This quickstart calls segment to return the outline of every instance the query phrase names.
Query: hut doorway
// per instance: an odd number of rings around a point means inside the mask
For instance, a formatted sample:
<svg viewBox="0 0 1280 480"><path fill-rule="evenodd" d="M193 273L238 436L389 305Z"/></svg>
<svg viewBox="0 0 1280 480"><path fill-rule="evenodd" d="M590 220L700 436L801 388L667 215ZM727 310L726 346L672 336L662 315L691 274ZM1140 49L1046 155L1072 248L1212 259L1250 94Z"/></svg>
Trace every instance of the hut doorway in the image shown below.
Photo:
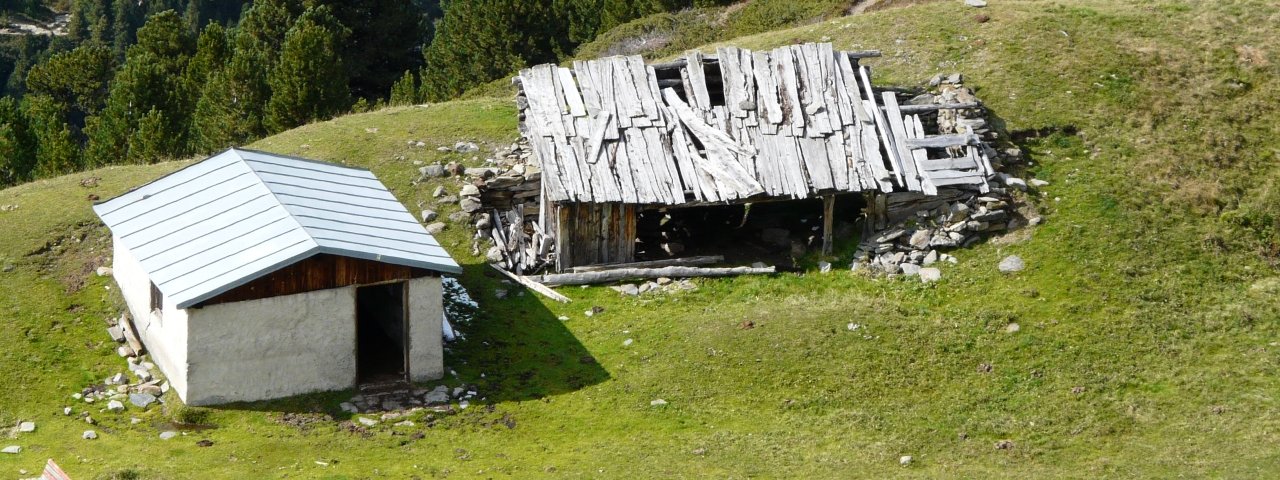
<svg viewBox="0 0 1280 480"><path fill-rule="evenodd" d="M359 287L356 291L356 307L357 366L358 382L364 384L403 381L407 379L406 359L408 354L406 302L404 281Z"/></svg>

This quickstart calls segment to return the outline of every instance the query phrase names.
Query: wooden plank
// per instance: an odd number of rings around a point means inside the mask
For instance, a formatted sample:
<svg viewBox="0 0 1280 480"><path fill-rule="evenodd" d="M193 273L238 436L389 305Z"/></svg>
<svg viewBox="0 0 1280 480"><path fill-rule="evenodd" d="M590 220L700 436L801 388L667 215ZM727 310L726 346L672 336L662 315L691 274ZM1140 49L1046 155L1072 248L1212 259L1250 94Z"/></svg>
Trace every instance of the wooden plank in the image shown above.
<svg viewBox="0 0 1280 480"><path fill-rule="evenodd" d="M708 110L711 106L710 98L707 87L701 52L694 50L687 52L685 59L687 63L684 70L688 72L690 87L686 92L690 100L690 107L696 110Z"/></svg>
<svg viewBox="0 0 1280 480"><path fill-rule="evenodd" d="M982 175L980 173L973 171L949 170L938 170L929 173L929 176L934 179L945 179L970 178L982 179Z"/></svg>
<svg viewBox="0 0 1280 480"><path fill-rule="evenodd" d="M645 67L648 89L647 97L653 104L655 113L651 120L654 126L663 127L667 127L667 122L665 118L661 96L660 89L658 85L656 71L650 65Z"/></svg>
<svg viewBox="0 0 1280 480"><path fill-rule="evenodd" d="M886 114L899 168L908 189L912 191L920 191L921 186L918 173L914 167L914 161L910 151L906 146L906 131L904 123L904 118L898 111L896 98L894 92L882 92L882 98L886 107Z"/></svg>
<svg viewBox="0 0 1280 480"><path fill-rule="evenodd" d="M536 135L550 135L560 137L566 136L563 123L560 119L561 112L554 91L552 70L553 66L547 65L542 65L523 70L520 75L522 87L525 92L528 104L526 111L526 124L531 127Z"/></svg>
<svg viewBox="0 0 1280 480"><path fill-rule="evenodd" d="M779 87L774 80L776 74L772 68L769 54L762 52L756 52L752 54L753 70L753 77L756 83L758 103L763 109L760 117L766 121L761 124L767 124L771 126L780 124L783 120L783 113L779 95ZM774 132L766 128L764 132L771 134Z"/></svg>
<svg viewBox="0 0 1280 480"><path fill-rule="evenodd" d="M630 162L625 149L620 144L623 142L612 142L607 145L606 150L606 154L613 160L609 163L613 169L614 175L619 181L619 189L624 202L629 203L635 203L639 202L635 180L632 175Z"/></svg>
<svg viewBox="0 0 1280 480"><path fill-rule="evenodd" d="M581 117L587 115L585 104L573 75L572 71L566 68L555 68L559 79L559 83L563 91L563 95L569 107L569 114L575 117Z"/></svg>
<svg viewBox="0 0 1280 480"><path fill-rule="evenodd" d="M739 63L740 67L739 71L743 89L742 94L742 104L738 106L748 112L746 124L749 126L757 126L759 105L754 74L754 57L750 50L743 49L739 51Z"/></svg>
<svg viewBox="0 0 1280 480"><path fill-rule="evenodd" d="M705 161L693 148L692 143L687 134L685 128L679 125L678 120L675 120L676 127L671 134L673 152L676 156L681 170L681 176L685 183L685 187L694 191L697 198L706 201L718 201L723 198L713 177L699 166Z"/></svg>
<svg viewBox="0 0 1280 480"><path fill-rule="evenodd" d="M935 186L939 187L955 185L981 185L985 183L985 180L979 176L964 176L966 177L946 178L934 178L933 182Z"/></svg>
<svg viewBox="0 0 1280 480"><path fill-rule="evenodd" d="M927 160L927 152L923 149L910 149L914 168L920 173L921 191L927 195L937 195L937 189L928 176L923 174L923 168L921 163ZM924 136L924 131L918 115L907 115L905 119L908 136L908 144L913 140Z"/></svg>
<svg viewBox="0 0 1280 480"><path fill-rule="evenodd" d="M650 158L655 159L656 165L661 171L661 179L664 185L670 193L669 204L680 204L685 202L684 188L681 182L674 155L666 136L657 128L646 128L643 132L649 151Z"/></svg>
<svg viewBox="0 0 1280 480"><path fill-rule="evenodd" d="M688 129L689 133L698 139L707 153L703 162L695 155L693 159L695 164L711 175L719 184L728 186L737 192L737 197L745 197L761 193L763 189L756 180L745 171L736 159L740 155L754 155L754 150L740 144L723 132L701 121L693 110L681 100L674 90L666 88L663 92L665 100L679 119L681 125ZM725 192L721 190L722 197Z"/></svg>
<svg viewBox="0 0 1280 480"><path fill-rule="evenodd" d="M599 271L614 269L641 268L655 268L673 266L699 266L720 263L724 262L724 256L720 255L715 255L711 256L698 256L635 262L606 264L572 267L571 273L579 273Z"/></svg>
<svg viewBox="0 0 1280 480"><path fill-rule="evenodd" d="M584 160L588 163L594 164L598 161L601 148L603 145L606 134L606 130L610 128L612 124L612 113L605 111L601 111L591 118L592 125L590 128L587 140L588 152Z"/></svg>
<svg viewBox="0 0 1280 480"><path fill-rule="evenodd" d="M834 238L833 229L835 195L827 195L823 197L823 232L822 255L831 255L833 251Z"/></svg>
<svg viewBox="0 0 1280 480"><path fill-rule="evenodd" d="M790 48L786 47L780 47L772 52L771 58L776 64L774 81L780 86L780 92L781 106L784 118L783 123L791 127L791 134L795 136L803 135L805 124L805 119L801 103L795 59Z"/></svg>
<svg viewBox="0 0 1280 480"><path fill-rule="evenodd" d="M534 137L527 137L530 145L534 151L534 157L539 161L538 165L542 170L542 182L546 187L546 198L551 201L562 201L571 199L569 195L561 181L562 170L558 163L554 147L553 140L549 137L536 136Z"/></svg>
<svg viewBox="0 0 1280 480"><path fill-rule="evenodd" d="M830 166L828 162L827 143L824 138L796 137L795 141L797 142L814 191L836 188L834 182Z"/></svg>
<svg viewBox="0 0 1280 480"><path fill-rule="evenodd" d="M866 66L859 66L859 84L862 88L869 103L869 110L873 118L893 169L886 169L885 172L895 174L898 184L906 186L903 171L893 135L890 131L887 115L877 107L876 98L872 89ZM892 188L883 191L889 192Z"/></svg>
<svg viewBox="0 0 1280 480"><path fill-rule="evenodd" d="M929 172L940 170L971 169L975 169L979 168L978 164L970 157L958 157L942 159L929 159L920 163L924 171Z"/></svg>
<svg viewBox="0 0 1280 480"><path fill-rule="evenodd" d="M844 191L849 191L851 183L850 177L851 167L844 143L844 136L841 131L837 131L823 138L826 143L827 160L833 183L834 188Z"/></svg>
<svg viewBox="0 0 1280 480"><path fill-rule="evenodd" d="M625 58L631 74L632 84L644 115L649 125L653 125L658 119L659 115L657 105L658 100L650 88L650 82L657 80L649 76L649 69L641 56L630 56Z"/></svg>
<svg viewBox="0 0 1280 480"><path fill-rule="evenodd" d="M907 139L906 147L910 149L935 148L944 148L969 145L977 145L980 141L976 135L966 134L949 134L947 135L937 135L918 138Z"/></svg>
<svg viewBox="0 0 1280 480"><path fill-rule="evenodd" d="M846 127L857 124L859 117L857 113L861 98L857 90L855 77L847 56L835 52L832 58L832 75L834 80L833 87L838 116L842 125Z"/></svg>
<svg viewBox="0 0 1280 480"><path fill-rule="evenodd" d="M619 160L625 158L625 164L632 178L638 203L658 203L658 198L654 191L654 183L651 171L648 165L648 153L636 128L624 129L619 143L618 156Z"/></svg>
<svg viewBox="0 0 1280 480"><path fill-rule="evenodd" d="M747 267L707 268L676 266L657 268L636 268L605 270L579 273L567 273L545 274L537 279L547 286L578 285L613 282L632 279L654 279L663 277L676 278L701 277L716 277L757 274L771 274L776 273L776 268L771 266L761 268Z"/></svg>
<svg viewBox="0 0 1280 480"><path fill-rule="evenodd" d="M900 105L900 111L904 114L914 114L931 112L946 109L961 109L978 108L982 106L979 102L969 102L967 103L929 104L921 105Z"/></svg>
<svg viewBox="0 0 1280 480"><path fill-rule="evenodd" d="M129 347L135 352L138 357L145 353L144 346L140 340L136 328L133 323L131 315L125 314L120 317L118 324L122 332Z"/></svg>
<svg viewBox="0 0 1280 480"><path fill-rule="evenodd" d="M807 118L812 126L817 127L806 131L807 135L811 137L818 137L830 134L833 130L833 126L829 116L825 97L826 91L827 77L824 75L822 61L816 44L807 44L806 45L794 46L801 72L805 87L802 92L802 100Z"/></svg>

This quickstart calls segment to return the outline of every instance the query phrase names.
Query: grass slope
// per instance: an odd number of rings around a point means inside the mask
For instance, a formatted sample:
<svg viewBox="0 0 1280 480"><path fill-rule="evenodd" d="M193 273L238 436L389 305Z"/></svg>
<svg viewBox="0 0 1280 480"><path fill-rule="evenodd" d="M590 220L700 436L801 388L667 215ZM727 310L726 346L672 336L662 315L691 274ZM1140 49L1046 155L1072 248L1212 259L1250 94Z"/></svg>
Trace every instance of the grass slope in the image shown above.
<svg viewBox="0 0 1280 480"><path fill-rule="evenodd" d="M81 441L82 421L60 416L72 390L121 370L101 326L120 304L108 281L88 274L110 242L89 211L88 192L107 197L182 165L118 167L1 190L0 203L20 206L0 215L0 264L16 267L0 276L0 308L7 334L0 338L0 425L35 419L39 430L0 442L24 446L23 454L0 456L0 474L12 476L54 457L76 478L295 477L314 478L563 477L1262 477L1279 470L1280 276L1276 257L1277 183L1280 13L1267 2L1001 2L979 11L949 1L879 12L739 39L732 43L753 49L800 41L831 41L841 48L879 48L887 55L874 63L878 83L911 83L940 72L962 71L1031 159L1030 174L1053 182L1030 197L1048 218L1043 226L963 251L938 284L864 278L843 271L701 281L699 290L669 296L622 298L607 288L563 289L575 302L561 306L527 294L497 301L492 292L501 285L471 256L466 232L451 226L440 239L468 268L462 282L478 297L484 312L445 361L489 398L458 414L361 436L331 421L300 428L282 421L283 412L336 411L342 394L313 395L274 403L112 415L81 403L98 421L99 440ZM433 150L461 139L481 142L482 154L515 138L513 105L507 100L480 99L356 115L287 132L252 147L370 166L414 211L436 184L412 186L413 161L474 160ZM163 443L151 422L194 418L218 426ZM998 259L1013 252L1026 258L1028 270L1009 277L995 272ZM78 185L89 174L103 178L93 190ZM596 304L606 312L589 318L582 313ZM917 459L908 468L897 465L901 454Z"/></svg>

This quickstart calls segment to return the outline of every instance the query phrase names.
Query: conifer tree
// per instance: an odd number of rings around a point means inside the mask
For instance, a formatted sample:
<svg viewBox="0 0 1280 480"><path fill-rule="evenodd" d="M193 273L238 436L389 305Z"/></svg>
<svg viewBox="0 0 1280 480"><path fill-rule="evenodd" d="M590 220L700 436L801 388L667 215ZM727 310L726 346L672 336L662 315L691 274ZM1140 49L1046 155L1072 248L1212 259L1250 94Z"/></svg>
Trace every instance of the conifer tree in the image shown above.
<svg viewBox="0 0 1280 480"><path fill-rule="evenodd" d="M18 103L10 97L2 97L0 101L0 187L6 186L29 180L34 166L34 140L30 137L23 112Z"/></svg>
<svg viewBox="0 0 1280 480"><path fill-rule="evenodd" d="M65 115L57 101L46 95L29 95L23 98L23 109L35 146L35 156L34 175L38 177L49 177L72 172L80 169L79 145L75 140L70 126L63 120Z"/></svg>
<svg viewBox="0 0 1280 480"><path fill-rule="evenodd" d="M348 109L351 104L345 68L340 53L341 46L349 33L330 12L328 6L317 6L305 11L286 34L279 61L268 75L272 95L267 108L266 125L272 131L280 131L300 125L316 119L325 119Z"/></svg>
<svg viewBox="0 0 1280 480"><path fill-rule="evenodd" d="M105 104L114 61L110 50L103 46L88 44L69 51L56 54L44 62L31 67L26 80L27 90L32 94L47 95L60 104L60 108L69 113L68 121L75 126L83 126L84 118L99 111Z"/></svg>
<svg viewBox="0 0 1280 480"><path fill-rule="evenodd" d="M405 71L401 79L392 86L389 105L412 105L418 103L418 95L415 76L409 71Z"/></svg>

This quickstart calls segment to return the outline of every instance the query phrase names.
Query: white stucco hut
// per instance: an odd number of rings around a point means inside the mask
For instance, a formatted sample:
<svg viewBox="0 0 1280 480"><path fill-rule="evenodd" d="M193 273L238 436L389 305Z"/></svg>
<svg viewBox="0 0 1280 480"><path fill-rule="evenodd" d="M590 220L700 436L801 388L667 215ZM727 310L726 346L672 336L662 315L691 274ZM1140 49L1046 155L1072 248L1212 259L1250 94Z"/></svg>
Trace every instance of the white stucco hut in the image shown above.
<svg viewBox="0 0 1280 480"><path fill-rule="evenodd" d="M113 274L128 305L140 339L183 401L193 406L270 399L310 392L346 389L366 382L435 380L443 376L441 273L460 273L460 267L374 175L368 170L242 149L231 149L94 206L94 210L112 232L114 245Z"/></svg>

